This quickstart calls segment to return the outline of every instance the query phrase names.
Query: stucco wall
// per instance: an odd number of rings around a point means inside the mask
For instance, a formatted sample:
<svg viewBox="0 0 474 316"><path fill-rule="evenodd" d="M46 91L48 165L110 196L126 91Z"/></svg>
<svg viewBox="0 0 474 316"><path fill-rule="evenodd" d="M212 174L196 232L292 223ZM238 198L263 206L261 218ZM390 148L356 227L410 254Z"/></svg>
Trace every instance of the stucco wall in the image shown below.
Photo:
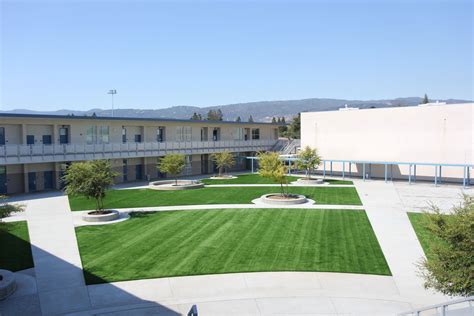
<svg viewBox="0 0 474 316"><path fill-rule="evenodd" d="M439 163L460 164L473 164L474 103L464 104L438 105L394 108L302 113L301 120L301 140L302 146L317 147L323 159L405 162ZM444 177L462 177L463 173L461 168L445 168ZM434 167L419 167L416 172L421 176L434 176ZM408 167L401 166L397 172L403 176L408 174ZM343 168L336 163L333 170L339 170Z"/></svg>

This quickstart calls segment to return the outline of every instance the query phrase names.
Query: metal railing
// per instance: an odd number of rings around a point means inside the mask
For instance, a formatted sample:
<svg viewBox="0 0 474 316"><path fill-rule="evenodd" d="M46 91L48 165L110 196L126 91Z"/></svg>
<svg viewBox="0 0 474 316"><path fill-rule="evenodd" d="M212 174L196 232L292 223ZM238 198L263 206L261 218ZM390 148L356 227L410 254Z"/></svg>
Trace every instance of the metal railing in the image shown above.
<svg viewBox="0 0 474 316"><path fill-rule="evenodd" d="M298 149L301 145L301 141L298 139L292 139L294 140L290 140L286 146L282 149L281 148L280 152L282 155L295 154L297 153Z"/></svg>
<svg viewBox="0 0 474 316"><path fill-rule="evenodd" d="M474 296L469 296L471 297L467 297L443 303L429 306L421 308L398 314L400 316L415 316L430 315L449 316L450 314L458 316L467 315L474 315L474 309L473 304L474 300ZM456 305L457 309L450 309L450 307L454 307ZM465 306L459 306L463 304Z"/></svg>
<svg viewBox="0 0 474 316"><path fill-rule="evenodd" d="M207 154L226 150L236 152L270 150L277 140L246 140L236 141L237 140L212 141L157 142L137 143L82 144L63 144L41 145L8 145L0 146L0 165L24 163L70 161L98 159L145 157L163 156L169 153L180 153L188 155L195 154Z"/></svg>

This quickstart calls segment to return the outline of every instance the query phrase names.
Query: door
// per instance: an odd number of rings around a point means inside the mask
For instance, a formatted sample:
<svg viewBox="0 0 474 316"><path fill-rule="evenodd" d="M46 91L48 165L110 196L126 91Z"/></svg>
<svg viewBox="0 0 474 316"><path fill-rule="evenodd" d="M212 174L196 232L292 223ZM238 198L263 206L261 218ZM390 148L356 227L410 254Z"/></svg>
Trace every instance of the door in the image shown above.
<svg viewBox="0 0 474 316"><path fill-rule="evenodd" d="M44 174L44 189L53 189L53 171L45 171Z"/></svg>
<svg viewBox="0 0 474 316"><path fill-rule="evenodd" d="M61 144L68 144L68 143L69 135L68 137L69 132L69 128L67 127L62 127L59 129L60 143Z"/></svg>
<svg viewBox="0 0 474 316"><path fill-rule="evenodd" d="M34 172L29 172L28 175L28 188L30 192L36 191L36 173Z"/></svg>
<svg viewBox="0 0 474 316"><path fill-rule="evenodd" d="M123 173L123 180L124 182L128 181L128 166L127 161L125 158L123 161L122 175Z"/></svg>
<svg viewBox="0 0 474 316"><path fill-rule="evenodd" d="M127 129L124 127L122 127L122 142L125 143L127 142Z"/></svg>
<svg viewBox="0 0 474 316"><path fill-rule="evenodd" d="M219 129L218 128L214 128L213 131L213 141L218 141L220 137L219 133Z"/></svg>
<svg viewBox="0 0 474 316"><path fill-rule="evenodd" d="M52 136L50 135L43 135L42 137L42 141L43 145L48 145L52 144Z"/></svg>
<svg viewBox="0 0 474 316"><path fill-rule="evenodd" d="M157 140L158 142L162 142L164 141L164 137L165 129L164 127L159 127L157 130Z"/></svg>
<svg viewBox="0 0 474 316"><path fill-rule="evenodd" d="M134 137L135 142L137 143L141 143L141 134L136 134Z"/></svg>
<svg viewBox="0 0 474 316"><path fill-rule="evenodd" d="M0 127L0 145L5 145L5 129L4 127Z"/></svg>
<svg viewBox="0 0 474 316"><path fill-rule="evenodd" d="M135 166L136 180L141 180L143 179L142 168L143 170L142 165L137 165Z"/></svg>
<svg viewBox="0 0 474 316"><path fill-rule="evenodd" d="M7 181L6 170L6 166L0 166L0 194L7 194Z"/></svg>
<svg viewBox="0 0 474 316"><path fill-rule="evenodd" d="M27 135L26 138L27 145L34 145L35 141L35 139L34 135Z"/></svg>

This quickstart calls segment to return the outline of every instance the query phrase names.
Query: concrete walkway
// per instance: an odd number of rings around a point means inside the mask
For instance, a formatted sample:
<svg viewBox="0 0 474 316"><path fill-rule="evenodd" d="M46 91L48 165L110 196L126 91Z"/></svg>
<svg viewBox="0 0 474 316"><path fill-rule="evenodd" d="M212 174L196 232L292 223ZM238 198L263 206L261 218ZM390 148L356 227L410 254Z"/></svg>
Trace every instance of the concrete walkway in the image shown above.
<svg viewBox="0 0 474 316"><path fill-rule="evenodd" d="M394 184L381 181L354 181L364 206L314 205L309 208L342 209L365 209L390 267L393 277L334 273L300 272L280 272L229 274L141 280L85 286L80 258L73 224L81 212L70 212L67 198L57 193L25 196L21 198L27 206L27 211L23 215L28 221L34 261L39 305L43 315L54 315L76 313L80 315L147 315L151 314L168 315L186 314L192 304L197 304L201 315L272 315L276 314L361 315L394 315L417 306L442 302L449 299L424 290L421 279L417 277L415 263L423 256L423 252L405 212L411 209L414 202L407 208ZM14 300L22 298L18 296L0 303L0 315L37 315L37 312L26 312L25 306L35 306L35 300ZM151 211L230 208L262 208L262 205L232 204L218 205L181 206L124 209L125 212L134 210ZM12 308L18 308L16 313L5 313ZM34 294L30 292L28 297L34 298Z"/></svg>
<svg viewBox="0 0 474 316"><path fill-rule="evenodd" d="M423 280L418 276L416 264L424 257L424 253L410 222L405 210L393 183L385 183L381 181L355 181L355 185L389 266L396 284L401 296L409 298L419 306L432 304L449 300L449 298L434 293L423 288Z"/></svg>
<svg viewBox="0 0 474 316"><path fill-rule="evenodd" d="M73 221L67 197L53 194L26 201L26 210L25 214L27 219L34 263L38 294L43 315L54 315L88 308L90 304L87 288L84 281L81 261L77 244Z"/></svg>

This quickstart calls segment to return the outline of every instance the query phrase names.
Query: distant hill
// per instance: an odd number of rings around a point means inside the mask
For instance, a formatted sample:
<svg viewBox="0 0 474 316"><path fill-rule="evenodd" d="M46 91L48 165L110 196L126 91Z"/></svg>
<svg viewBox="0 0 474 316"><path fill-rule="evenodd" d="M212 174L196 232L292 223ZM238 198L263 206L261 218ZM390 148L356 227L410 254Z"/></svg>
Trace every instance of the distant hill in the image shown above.
<svg viewBox="0 0 474 316"><path fill-rule="evenodd" d="M167 108L153 110L145 109L119 109L115 110L115 117L159 118L190 119L194 112L206 117L209 110L221 109L224 115L224 120L235 120L239 115L243 121L247 121L249 115L252 115L254 120L265 122L271 121L272 117L284 117L289 120L299 112L316 111L325 111L336 110L346 104L349 106L363 108L375 108L409 106L417 106L422 100L422 98L416 97L401 98L378 100L350 100L338 99L316 98L297 100L273 101L264 101L213 106L206 107L186 106L175 106ZM53 111L34 111L23 109L17 109L9 111L3 111L0 113L48 114L53 115L64 115L73 114L78 116L91 115L95 112L97 116L111 116L113 112L109 109L100 109L97 108L84 111L66 110L68 109ZM449 104L473 102L466 100L447 99L448 100L438 100Z"/></svg>

